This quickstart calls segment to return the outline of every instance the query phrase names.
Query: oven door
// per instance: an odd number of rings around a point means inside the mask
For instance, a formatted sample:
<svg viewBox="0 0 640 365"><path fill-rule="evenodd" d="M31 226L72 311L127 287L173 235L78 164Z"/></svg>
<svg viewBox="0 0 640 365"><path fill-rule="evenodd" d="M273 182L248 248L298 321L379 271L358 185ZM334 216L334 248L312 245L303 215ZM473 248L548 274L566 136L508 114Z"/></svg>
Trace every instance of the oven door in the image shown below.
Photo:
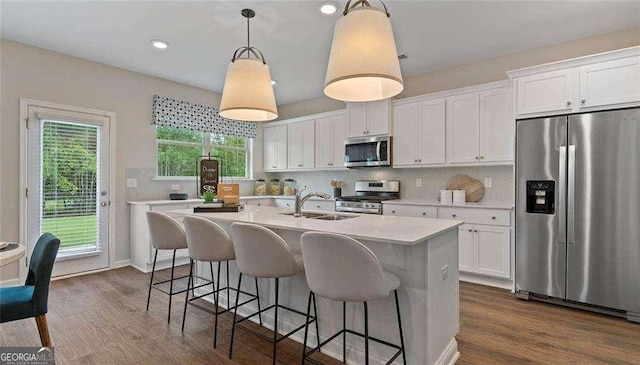
<svg viewBox="0 0 640 365"><path fill-rule="evenodd" d="M391 145L392 141L390 136L380 136L376 137L361 137L348 139L345 143L345 157L344 161L346 167L360 167L383 166L387 166L391 165Z"/></svg>

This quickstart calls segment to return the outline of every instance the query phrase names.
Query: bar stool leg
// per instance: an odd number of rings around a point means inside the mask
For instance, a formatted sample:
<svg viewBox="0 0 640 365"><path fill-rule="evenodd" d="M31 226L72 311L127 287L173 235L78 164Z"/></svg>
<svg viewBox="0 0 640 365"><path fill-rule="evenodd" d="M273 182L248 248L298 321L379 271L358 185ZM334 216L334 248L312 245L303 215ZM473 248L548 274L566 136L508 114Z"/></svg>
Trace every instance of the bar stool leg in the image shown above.
<svg viewBox="0 0 640 365"><path fill-rule="evenodd" d="M317 305L315 295L316 294L312 293L313 303L315 318L316 335L317 339L317 346L319 346L321 344L319 331L319 321L318 316ZM318 352L321 352L321 350L319 347Z"/></svg>
<svg viewBox="0 0 640 365"><path fill-rule="evenodd" d="M216 315L215 313L214 335L214 348L218 347L217 346L217 334L218 318L219 306L218 308L219 302L220 277L220 268L221 264L222 263L218 262L217 267L217 288L214 282L213 284L214 288L214 303ZM212 279L213 277L213 271L212 272ZM211 269L213 270L212 266L211 265Z"/></svg>
<svg viewBox="0 0 640 365"><path fill-rule="evenodd" d="M403 364L406 365L406 361L405 348L403 334L401 318L399 301L398 297L398 293L396 289L394 292L395 296L396 307L397 313L398 323L400 335L401 346L402 350Z"/></svg>
<svg viewBox="0 0 640 365"><path fill-rule="evenodd" d="M227 291L227 308L230 308L230 301L229 276L229 261L226 261L226 273ZM238 287L238 293L237 291L238 297L240 292Z"/></svg>
<svg viewBox="0 0 640 365"><path fill-rule="evenodd" d="M175 266L175 258L177 249L176 251L174 248L172 262L171 273L170 285L169 298L168 321L166 322L170 323L171 312L171 308L173 292L173 282Z"/></svg>
<svg viewBox="0 0 640 365"><path fill-rule="evenodd" d="M184 332L184 328L185 324L187 307L189 300L189 289L191 286L192 276L193 264L193 260L190 259L190 269L189 273L187 290L184 292L186 293L183 313L182 328L182 332Z"/></svg>
<svg viewBox="0 0 640 365"><path fill-rule="evenodd" d="M311 303L313 292L310 292L309 294L307 307L306 318L305 327L304 338L302 356L302 365L306 364L305 363L306 357L306 351L308 334L309 322L311 306Z"/></svg>
<svg viewBox="0 0 640 365"><path fill-rule="evenodd" d="M229 359L232 359L233 344L236 325L237 312L238 308L238 304L239 294L236 298L236 304L234 310L234 315L232 327L232 331L230 344L229 353ZM238 286L237 289L239 293L240 291L242 277L242 273L239 274L238 282Z"/></svg>
<svg viewBox="0 0 640 365"><path fill-rule="evenodd" d="M149 306L151 293L153 283L153 279L155 270L156 263L158 251L156 248L155 252L153 264L152 268L152 272L149 287L148 294L148 298L146 308L147 312L149 310Z"/></svg>
<svg viewBox="0 0 640 365"><path fill-rule="evenodd" d="M369 365L369 345L368 324L368 307L367 302L364 302L364 320L365 340L365 365Z"/></svg>
<svg viewBox="0 0 640 365"><path fill-rule="evenodd" d="M346 302L343 302L343 363L347 364L346 363Z"/></svg>
<svg viewBox="0 0 640 365"><path fill-rule="evenodd" d="M272 365L276 365L277 339L278 330L277 332L278 321L278 313L279 285L279 278L275 278L275 304L274 311L275 309L274 319L273 350Z"/></svg>
<svg viewBox="0 0 640 365"><path fill-rule="evenodd" d="M259 296L259 291L258 282L257 278L254 278L255 280L256 294L258 310L259 323L262 327L263 324L261 314L261 308ZM239 292L238 295L240 294Z"/></svg>

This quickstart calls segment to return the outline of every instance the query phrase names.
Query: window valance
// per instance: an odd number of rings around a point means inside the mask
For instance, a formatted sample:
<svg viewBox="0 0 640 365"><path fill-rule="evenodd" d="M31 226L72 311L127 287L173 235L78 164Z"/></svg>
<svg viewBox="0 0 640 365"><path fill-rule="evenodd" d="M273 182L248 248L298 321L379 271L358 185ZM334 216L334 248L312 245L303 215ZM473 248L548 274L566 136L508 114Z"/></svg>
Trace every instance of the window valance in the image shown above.
<svg viewBox="0 0 640 365"><path fill-rule="evenodd" d="M240 121L228 119L220 116L217 108L210 106L202 105L165 97L154 95L153 102L153 124L168 127L187 129L195 131L220 134L234 136L242 136L250 138L255 138L257 134L257 122Z"/></svg>

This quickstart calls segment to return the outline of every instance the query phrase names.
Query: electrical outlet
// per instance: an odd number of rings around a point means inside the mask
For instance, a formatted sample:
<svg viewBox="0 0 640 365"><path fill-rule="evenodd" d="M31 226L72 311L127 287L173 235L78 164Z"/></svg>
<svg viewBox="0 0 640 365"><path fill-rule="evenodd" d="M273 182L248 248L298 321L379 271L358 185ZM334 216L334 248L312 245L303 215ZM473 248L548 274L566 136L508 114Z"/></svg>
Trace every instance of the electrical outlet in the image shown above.
<svg viewBox="0 0 640 365"><path fill-rule="evenodd" d="M126 180L126 184L127 188L137 188L137 179L135 178L127 178Z"/></svg>
<svg viewBox="0 0 640 365"><path fill-rule="evenodd" d="M171 186L171 190L180 190L180 185L178 184L172 184Z"/></svg>
<svg viewBox="0 0 640 365"><path fill-rule="evenodd" d="M422 187L422 178L416 178L416 187Z"/></svg>
<svg viewBox="0 0 640 365"><path fill-rule="evenodd" d="M491 188L492 186L492 178L488 177L484 178L484 184L485 188Z"/></svg>
<svg viewBox="0 0 640 365"><path fill-rule="evenodd" d="M441 268L441 282L443 282L447 280L448 278L448 265L446 265Z"/></svg>

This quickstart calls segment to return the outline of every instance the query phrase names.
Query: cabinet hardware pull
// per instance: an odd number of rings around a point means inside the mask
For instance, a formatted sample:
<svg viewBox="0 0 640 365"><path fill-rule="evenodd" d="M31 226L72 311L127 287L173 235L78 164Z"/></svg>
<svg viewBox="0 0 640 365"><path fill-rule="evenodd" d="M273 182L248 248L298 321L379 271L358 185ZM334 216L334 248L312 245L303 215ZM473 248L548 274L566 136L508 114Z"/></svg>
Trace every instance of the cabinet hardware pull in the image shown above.
<svg viewBox="0 0 640 365"><path fill-rule="evenodd" d="M471 232L474 230L470 229L467 231Z"/></svg>
<svg viewBox="0 0 640 365"><path fill-rule="evenodd" d="M477 229L473 231L477 233L479 231Z"/></svg>
<svg viewBox="0 0 640 365"><path fill-rule="evenodd" d="M423 212L422 215L425 216L426 216L426 212Z"/></svg>
<svg viewBox="0 0 640 365"><path fill-rule="evenodd" d="M479 160L479 156L476 156L475 159L478 160Z"/></svg>
<svg viewBox="0 0 640 365"><path fill-rule="evenodd" d="M320 205L318 205L317 207L319 210L320 206Z"/></svg>
<svg viewBox="0 0 640 365"><path fill-rule="evenodd" d="M572 103L571 101L567 101L567 107L570 107Z"/></svg>
<svg viewBox="0 0 640 365"><path fill-rule="evenodd" d="M397 212L395 210L391 210L393 211L391 212L395 214Z"/></svg>
<svg viewBox="0 0 640 365"><path fill-rule="evenodd" d="M583 105L586 103L586 99L582 99L581 101L581 105L582 103Z"/></svg>
<svg viewBox="0 0 640 365"><path fill-rule="evenodd" d="M457 215L456 214L452 214L452 217L456 217Z"/></svg>
<svg viewBox="0 0 640 365"><path fill-rule="evenodd" d="M483 160L484 158L484 156L480 156L480 159Z"/></svg>
<svg viewBox="0 0 640 365"><path fill-rule="evenodd" d="M492 220L496 220L496 216L492 216L491 218Z"/></svg>

